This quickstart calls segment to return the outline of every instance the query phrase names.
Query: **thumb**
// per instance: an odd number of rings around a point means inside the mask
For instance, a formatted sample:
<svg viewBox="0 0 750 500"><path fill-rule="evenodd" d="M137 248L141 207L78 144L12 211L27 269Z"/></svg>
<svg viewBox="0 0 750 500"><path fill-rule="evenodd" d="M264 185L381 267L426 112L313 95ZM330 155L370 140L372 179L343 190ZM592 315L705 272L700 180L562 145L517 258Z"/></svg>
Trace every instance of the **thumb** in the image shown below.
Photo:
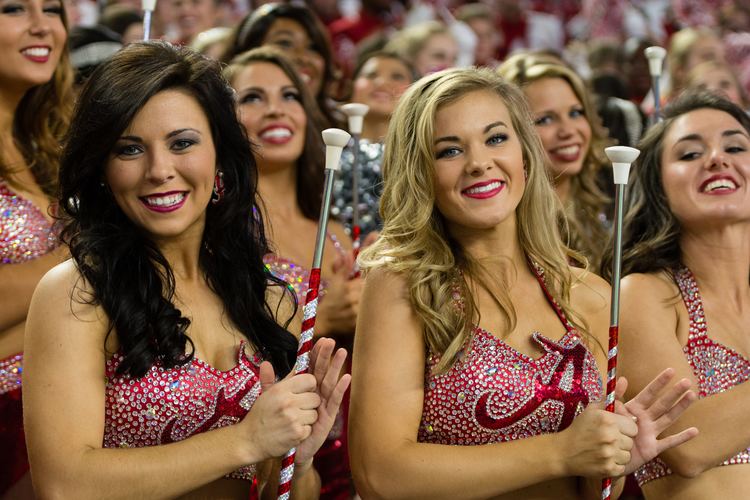
<svg viewBox="0 0 750 500"><path fill-rule="evenodd" d="M259 378L261 385L261 393L262 393L269 389L275 382L275 374L274 369L271 363L267 361L261 363L259 370Z"/></svg>
<svg viewBox="0 0 750 500"><path fill-rule="evenodd" d="M624 377L618 377L616 384L615 391L615 399L622 401L628 386L628 380Z"/></svg>

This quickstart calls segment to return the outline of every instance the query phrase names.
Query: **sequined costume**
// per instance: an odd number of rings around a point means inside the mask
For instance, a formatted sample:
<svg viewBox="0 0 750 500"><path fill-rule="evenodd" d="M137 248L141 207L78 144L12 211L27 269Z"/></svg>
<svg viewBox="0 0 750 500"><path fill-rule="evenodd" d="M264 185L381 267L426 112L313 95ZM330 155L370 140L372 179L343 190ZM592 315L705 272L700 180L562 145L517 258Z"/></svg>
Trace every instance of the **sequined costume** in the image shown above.
<svg viewBox="0 0 750 500"><path fill-rule="evenodd" d="M382 224L379 217L379 201L382 190L382 177L381 166L383 158L384 147L381 142L373 142L363 139L359 143L359 180L358 184L359 200L359 219L362 236L380 229ZM353 149L350 145L343 151L341 161L341 168L335 179L333 189L334 204L331 209L331 213L345 225L347 231L351 232L353 195L352 186Z"/></svg>
<svg viewBox="0 0 750 500"><path fill-rule="evenodd" d="M701 296L694 276L689 269L683 267L673 272L674 277L689 315L689 331L687 344L682 348L698 382L698 398L704 398L728 390L750 379L750 361L741 354L709 338ZM639 485L673 474L667 464L657 457L657 458L645 464L634 473ZM750 448L743 450L718 465L723 466L738 464L750 464Z"/></svg>
<svg viewBox="0 0 750 500"><path fill-rule="evenodd" d="M17 194L0 178L0 265L19 264L33 260L46 254L56 246L57 238L52 228L52 224L32 202ZM23 353L17 353L0 361L0 451L0 496L29 470L23 430L21 398L21 377L23 365Z"/></svg>
<svg viewBox="0 0 750 500"><path fill-rule="evenodd" d="M257 353L252 359L245 354L246 344L244 340L238 349L237 364L228 371L221 371L196 358L184 366L168 369L155 365L141 378L132 378L126 375L117 375L116 370L125 358L119 353L106 362L106 378L105 419L103 448L134 448L172 443L206 431L234 424L240 421L249 411L261 392L259 373L260 357ZM255 474L255 465L249 465L230 473L226 477L252 481Z"/></svg>
<svg viewBox="0 0 750 500"><path fill-rule="evenodd" d="M347 391L333 426L326 441L315 455L315 467L321 478L321 500L342 500L351 498L352 485L348 454L347 435L348 405L349 397ZM264 258L264 262L268 270L277 277L287 282L296 295L300 308L304 303L309 277L310 269L275 254L267 254ZM333 233L328 233L328 237L338 252L343 252L341 245ZM321 280L320 289L321 300L324 300L325 290L327 284L326 280Z"/></svg>
<svg viewBox="0 0 750 500"><path fill-rule="evenodd" d="M521 353L490 333L474 326L473 335L453 366L444 374L434 374L433 370L440 358L431 352L427 357L423 410L418 436L420 442L454 445L478 445L519 439L564 430L590 402L599 400L603 394L603 386L595 358L582 342L578 334L546 289L542 271L532 265L547 297L567 331L559 341L552 341L536 331L531 337L545 352L536 359Z"/></svg>

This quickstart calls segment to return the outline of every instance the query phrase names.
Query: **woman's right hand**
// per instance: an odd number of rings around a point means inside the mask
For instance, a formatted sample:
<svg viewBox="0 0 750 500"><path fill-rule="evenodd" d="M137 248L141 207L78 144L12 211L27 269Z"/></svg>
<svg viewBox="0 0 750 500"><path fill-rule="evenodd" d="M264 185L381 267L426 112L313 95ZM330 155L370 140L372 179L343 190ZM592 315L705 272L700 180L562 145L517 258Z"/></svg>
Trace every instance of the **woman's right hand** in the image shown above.
<svg viewBox="0 0 750 500"><path fill-rule="evenodd" d="M270 362L263 362L260 366L261 393L249 412L240 424L246 433L246 437L248 456L256 457L260 456L262 461L268 458L283 456L286 452L295 447L309 436L318 417L317 410L322 400L317 393L317 380L313 374L290 375L276 383L274 370Z"/></svg>
<svg viewBox="0 0 750 500"><path fill-rule="evenodd" d="M559 448L563 454L562 461L566 476L601 477L614 477L622 475L631 459L631 450L639 428L632 418L605 411L601 405L591 405L575 418L570 426L560 434L565 440Z"/></svg>

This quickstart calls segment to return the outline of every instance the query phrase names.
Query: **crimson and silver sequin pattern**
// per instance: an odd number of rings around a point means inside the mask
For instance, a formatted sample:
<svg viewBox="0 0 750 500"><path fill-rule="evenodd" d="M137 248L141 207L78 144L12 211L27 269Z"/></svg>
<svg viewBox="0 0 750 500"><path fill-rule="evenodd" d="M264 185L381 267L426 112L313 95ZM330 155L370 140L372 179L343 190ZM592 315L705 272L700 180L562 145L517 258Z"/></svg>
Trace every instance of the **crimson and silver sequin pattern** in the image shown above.
<svg viewBox="0 0 750 500"><path fill-rule="evenodd" d="M32 260L44 255L55 248L57 241L56 236L52 229L52 224L34 204L10 190L4 182L0 179L0 264L16 264Z"/></svg>
<svg viewBox="0 0 750 500"><path fill-rule="evenodd" d="M260 394L261 388L258 372L261 359L257 353L252 359L247 359L244 340L239 347L236 366L227 371L221 371L196 358L184 366L168 369L155 365L140 379L117 375L115 371L124 358L118 353L106 363L106 377L105 425L103 444L104 448L126 448L152 446L179 441L199 433L237 423L246 415ZM255 474L255 465L249 465L231 473L227 477L252 480Z"/></svg>
<svg viewBox="0 0 750 500"><path fill-rule="evenodd" d="M475 445L514 440L562 430L591 402L599 400L603 394L601 376L594 357L581 341L580 337L556 306L555 308L567 331L559 341L553 341L536 332L531 335L533 339L545 352L535 359L523 354L485 330L475 327L469 344L459 355L453 366L444 374L434 375L433 370L440 358L432 353L428 356L425 377L425 389L422 418L418 436L420 442L456 445ZM541 274L537 274L543 287Z"/></svg>
<svg viewBox="0 0 750 500"><path fill-rule="evenodd" d="M40 257L54 249L57 244L57 237L53 229L52 224L32 202L16 194L0 178L0 265L24 263ZM23 356L19 353L8 358L0 360L0 394L4 394L10 391L21 388Z"/></svg>
<svg viewBox="0 0 750 500"><path fill-rule="evenodd" d="M750 361L738 352L709 338L702 301L695 277L689 269L682 267L673 273L689 315L690 320L688 339L683 351L698 381L698 397L702 398L728 390L747 381L750 377ZM637 470L634 474L640 486L652 480L672 474L671 469L658 457ZM718 465L750 464L750 448L741 451Z"/></svg>

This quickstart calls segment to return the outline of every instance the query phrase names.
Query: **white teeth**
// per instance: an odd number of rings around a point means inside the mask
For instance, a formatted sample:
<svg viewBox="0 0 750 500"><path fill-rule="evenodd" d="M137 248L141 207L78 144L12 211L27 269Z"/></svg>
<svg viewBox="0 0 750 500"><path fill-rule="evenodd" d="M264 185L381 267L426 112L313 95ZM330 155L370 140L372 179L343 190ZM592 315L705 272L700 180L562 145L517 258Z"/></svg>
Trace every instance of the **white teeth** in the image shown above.
<svg viewBox="0 0 750 500"><path fill-rule="evenodd" d="M149 205L156 206L163 206L167 207L175 205L181 202L185 197L185 193L179 193L171 195L158 197L146 197L145 200Z"/></svg>
<svg viewBox="0 0 750 500"><path fill-rule="evenodd" d="M468 194L478 194L488 192L500 188L502 184L501 182L492 182L492 183L482 186L474 188L468 189L465 192Z"/></svg>
<svg viewBox="0 0 750 500"><path fill-rule="evenodd" d="M704 187L703 191L706 192L712 191L720 189L736 189L737 185L733 181L729 179L719 179L709 183Z"/></svg>
<svg viewBox="0 0 750 500"><path fill-rule="evenodd" d="M261 134L261 138L276 138L274 139L282 138L286 138L291 137L292 134L290 130L285 128L274 128L266 131Z"/></svg>
<svg viewBox="0 0 750 500"><path fill-rule="evenodd" d="M28 55L35 57L44 57L48 56L50 52L50 48L38 47L34 47L32 48L27 48L22 51L23 54Z"/></svg>
<svg viewBox="0 0 750 500"><path fill-rule="evenodd" d="M554 151L556 154L569 155L575 154L579 152L580 147L577 145L570 145L572 146L568 146L560 148L555 149Z"/></svg>

